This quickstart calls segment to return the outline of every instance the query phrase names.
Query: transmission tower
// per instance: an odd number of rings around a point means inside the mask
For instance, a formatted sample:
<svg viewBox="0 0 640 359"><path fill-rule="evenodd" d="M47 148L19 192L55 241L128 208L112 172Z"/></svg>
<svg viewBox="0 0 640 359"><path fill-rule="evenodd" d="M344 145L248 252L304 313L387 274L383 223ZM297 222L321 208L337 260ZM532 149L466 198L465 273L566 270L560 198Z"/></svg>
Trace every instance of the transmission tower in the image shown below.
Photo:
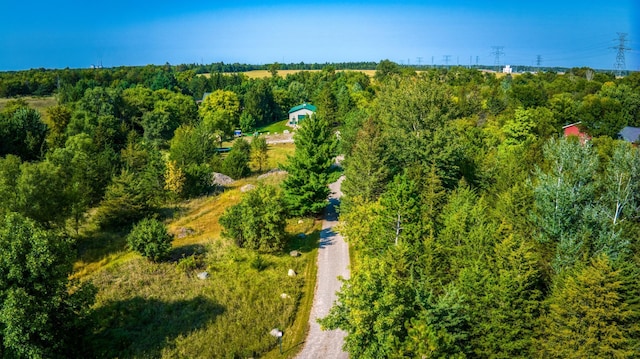
<svg viewBox="0 0 640 359"><path fill-rule="evenodd" d="M420 67L420 66L422 62L422 57L417 57L418 66Z"/></svg>
<svg viewBox="0 0 640 359"><path fill-rule="evenodd" d="M537 55L536 58L536 66L539 68L541 65L542 61L542 57L541 55Z"/></svg>
<svg viewBox="0 0 640 359"><path fill-rule="evenodd" d="M452 55L444 55L443 58L444 64L445 62L446 67L448 67L451 56Z"/></svg>
<svg viewBox="0 0 640 359"><path fill-rule="evenodd" d="M626 69L625 56L625 51L631 50L631 48L627 47L625 43L628 41L625 37L629 34L625 33L618 32L618 45L610 48L617 50L616 62L614 66L616 70L617 76L622 76Z"/></svg>
<svg viewBox="0 0 640 359"><path fill-rule="evenodd" d="M493 51L492 52L491 54L495 56L495 65L497 69L497 71L499 71L500 65L500 56L504 55L505 54L502 50L504 49L504 46L492 46Z"/></svg>

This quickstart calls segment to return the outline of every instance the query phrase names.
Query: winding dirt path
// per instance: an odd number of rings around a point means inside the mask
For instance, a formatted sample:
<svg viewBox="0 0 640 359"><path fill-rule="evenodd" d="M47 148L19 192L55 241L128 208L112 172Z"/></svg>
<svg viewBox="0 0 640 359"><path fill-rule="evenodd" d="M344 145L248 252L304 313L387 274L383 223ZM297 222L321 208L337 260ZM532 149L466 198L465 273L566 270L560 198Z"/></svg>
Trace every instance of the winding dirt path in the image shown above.
<svg viewBox="0 0 640 359"><path fill-rule="evenodd" d="M310 329L303 350L297 355L298 359L339 358L348 358L348 354L342 350L346 332L340 330L322 331L316 319L326 316L337 298L336 293L343 283L337 277L349 278L349 255L348 246L340 234L334 232L334 228L338 223L338 218L336 207L342 194L340 189L344 176L330 185L331 193L329 197L329 204L326 209L320 239L317 262L318 271L313 303L309 320Z"/></svg>

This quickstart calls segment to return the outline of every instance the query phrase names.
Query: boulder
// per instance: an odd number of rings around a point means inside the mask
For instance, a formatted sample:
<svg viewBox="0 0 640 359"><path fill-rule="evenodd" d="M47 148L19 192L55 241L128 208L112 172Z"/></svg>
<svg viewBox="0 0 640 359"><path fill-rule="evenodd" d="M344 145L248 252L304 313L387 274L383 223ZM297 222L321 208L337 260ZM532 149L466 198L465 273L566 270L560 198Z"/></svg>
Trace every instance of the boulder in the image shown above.
<svg viewBox="0 0 640 359"><path fill-rule="evenodd" d="M197 274L197 277L202 280L204 280L208 278L209 277L209 273L205 271L203 272L201 272Z"/></svg>
<svg viewBox="0 0 640 359"><path fill-rule="evenodd" d="M212 185L219 186L223 187L231 184L235 181L230 177L221 173L215 173L215 171L212 175Z"/></svg>
<svg viewBox="0 0 640 359"><path fill-rule="evenodd" d="M294 250L290 252L290 256L295 257L297 257L301 255L301 253L299 251L295 250Z"/></svg>
<svg viewBox="0 0 640 359"><path fill-rule="evenodd" d="M295 277L297 274L293 269L289 269L288 272L288 276L291 277Z"/></svg>

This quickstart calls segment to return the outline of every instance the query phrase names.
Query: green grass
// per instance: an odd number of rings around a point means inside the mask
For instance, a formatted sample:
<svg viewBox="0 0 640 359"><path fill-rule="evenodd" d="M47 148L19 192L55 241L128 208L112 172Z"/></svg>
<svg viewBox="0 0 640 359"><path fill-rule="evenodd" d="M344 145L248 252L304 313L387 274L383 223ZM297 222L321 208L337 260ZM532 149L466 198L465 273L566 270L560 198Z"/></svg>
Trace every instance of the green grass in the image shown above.
<svg viewBox="0 0 640 359"><path fill-rule="evenodd" d="M124 243L125 231L101 231L87 223L78 244L80 256L74 268L74 278L93 282L98 292L91 319L96 325L88 339L88 352L97 357L140 358L206 358L263 357L270 358L293 357L301 348L307 332L315 285L317 246L322 223L310 218L290 220L286 226L290 242L282 253L258 255L252 251L239 248L222 236L218 219L227 207L239 202L242 196L240 188L246 184L264 183L278 185L284 176L269 176L260 181L255 177L238 181L226 191L215 196L202 197L181 203L171 210L174 216L166 221L169 231L176 235L188 230L189 235L174 239L171 260L159 263L152 263L127 249ZM286 155L294 152L294 144L279 144L269 146L269 164L283 162ZM275 327L284 331L283 344L284 355L280 355L276 340L268 334ZM211 276L205 280L198 279L197 274L205 270ZM303 254L298 257L288 256L290 250L298 250ZM299 274L293 278L287 275L290 268ZM306 233L305 239L297 236L301 233Z"/></svg>
<svg viewBox="0 0 640 359"><path fill-rule="evenodd" d="M273 134L274 133L283 133L284 130L288 130L290 131L293 129L285 124L289 121L286 119L281 121L275 122L266 126L261 127L256 130L260 132L260 133L264 133L268 132Z"/></svg>
<svg viewBox="0 0 640 359"><path fill-rule="evenodd" d="M278 168L282 164L286 163L287 159L287 156L292 156L295 151L295 145L292 143L284 143L280 144L270 144L269 149L267 163L266 168L272 169L273 168Z"/></svg>

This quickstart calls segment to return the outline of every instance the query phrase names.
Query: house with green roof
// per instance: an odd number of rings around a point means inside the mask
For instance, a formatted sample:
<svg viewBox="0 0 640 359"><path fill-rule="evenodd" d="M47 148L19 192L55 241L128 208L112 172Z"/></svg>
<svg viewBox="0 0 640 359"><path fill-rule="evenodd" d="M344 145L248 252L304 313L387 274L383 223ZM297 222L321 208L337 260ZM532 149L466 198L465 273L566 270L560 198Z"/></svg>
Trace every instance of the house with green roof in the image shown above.
<svg viewBox="0 0 640 359"><path fill-rule="evenodd" d="M289 117L288 125L294 127L298 125L300 121L314 114L317 110L316 106L306 103L302 104L291 108L288 113Z"/></svg>

